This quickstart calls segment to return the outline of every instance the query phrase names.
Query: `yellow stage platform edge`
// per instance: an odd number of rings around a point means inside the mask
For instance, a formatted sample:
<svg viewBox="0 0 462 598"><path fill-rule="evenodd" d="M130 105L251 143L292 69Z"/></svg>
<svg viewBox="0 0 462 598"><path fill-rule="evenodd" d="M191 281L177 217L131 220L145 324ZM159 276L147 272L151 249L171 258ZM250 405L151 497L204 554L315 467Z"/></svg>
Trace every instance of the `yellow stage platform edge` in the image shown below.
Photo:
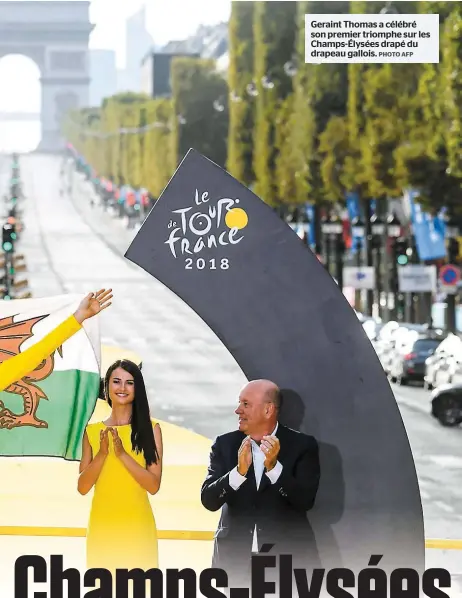
<svg viewBox="0 0 462 598"><path fill-rule="evenodd" d="M0 526L0 535L21 536L75 537L86 537L86 528L48 527L8 526ZM177 540L212 541L214 537L214 532L193 530L189 531L175 530L158 530L158 540ZM427 539L424 546L429 549L462 550L462 540L450 539Z"/></svg>
<svg viewBox="0 0 462 598"><path fill-rule="evenodd" d="M86 537L86 528L56 527L8 526L0 526L0 535L7 536L21 536L26 537L35 536L58 537ZM214 537L214 532L208 531L200 531L194 530L190 531L174 530L158 530L158 540L189 540L212 541Z"/></svg>

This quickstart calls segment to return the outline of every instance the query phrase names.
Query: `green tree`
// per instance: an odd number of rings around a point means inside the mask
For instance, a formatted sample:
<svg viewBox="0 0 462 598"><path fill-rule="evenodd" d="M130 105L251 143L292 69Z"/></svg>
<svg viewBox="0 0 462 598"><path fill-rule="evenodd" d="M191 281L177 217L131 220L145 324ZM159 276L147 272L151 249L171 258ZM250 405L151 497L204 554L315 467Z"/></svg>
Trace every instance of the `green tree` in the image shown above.
<svg viewBox="0 0 462 598"><path fill-rule="evenodd" d="M455 214L461 216L462 212L461 194L462 190L462 179L448 172L448 157L445 145L441 144L430 156L424 152L411 154L406 157L405 164L405 175L403 179L403 187L411 187L417 190L419 194L419 202L429 211L435 214L443 207L449 208Z"/></svg>
<svg viewBox="0 0 462 598"><path fill-rule="evenodd" d="M254 15L254 83L257 91L255 113L253 166L255 174L255 192L269 205L275 206L279 200L276 176L276 166L277 149L275 148L276 122L279 112L284 101L292 91L292 81L284 71L284 64L291 60L295 48L297 7L296 2L264 1L256 3Z"/></svg>
<svg viewBox="0 0 462 598"><path fill-rule="evenodd" d="M420 202L428 209L434 212L445 206L456 212L461 210L462 175L460 168L460 88L461 74L460 37L457 32L460 22L460 7L458 3L442 2L422 2L419 6L421 13L440 13L440 63L422 65L414 110L414 125L411 129L407 142L396 150L397 170L402 188L413 187L420 192Z"/></svg>
<svg viewBox="0 0 462 598"><path fill-rule="evenodd" d="M122 167L122 175L125 182L131 186L136 187L140 185L141 171L141 157L140 144L141 136L139 132L140 124L140 108L138 103L127 106L124 106L122 114L122 127L125 131L123 134L123 141L124 149Z"/></svg>
<svg viewBox="0 0 462 598"><path fill-rule="evenodd" d="M444 134L448 157L448 163L451 173L462 178L462 52L462 2L451 3L442 28L442 49L441 84L440 90L442 119L444 124Z"/></svg>
<svg viewBox="0 0 462 598"><path fill-rule="evenodd" d="M414 64L384 64L380 68L368 70L364 75L364 110L366 117L360 141L360 159L361 171L357 173L356 179L370 198L380 199L390 197L398 197L402 190L396 173L396 153L402 145L406 145L415 125L413 114L419 81L419 71Z"/></svg>
<svg viewBox="0 0 462 598"><path fill-rule="evenodd" d="M62 129L63 134L67 141L72 144L77 151L81 154L83 154L83 150L84 136L82 132L85 125L85 118L81 110L75 109L68 112L63 120Z"/></svg>
<svg viewBox="0 0 462 598"><path fill-rule="evenodd" d="M255 2L232 2L232 6L229 27L229 54L230 58L228 74L228 83L230 91L228 144L227 169L233 176L244 184L249 185L253 182L254 176L252 165L253 148L254 104L249 98L246 92L246 88L252 80L254 53L253 26L253 17Z"/></svg>
<svg viewBox="0 0 462 598"><path fill-rule="evenodd" d="M84 108L81 112L81 132L83 140L82 150L81 152L88 164L100 174L102 165L101 160L101 138L100 134L101 128L101 113L100 109L91 107L93 108Z"/></svg>
<svg viewBox="0 0 462 598"><path fill-rule="evenodd" d="M86 109L75 111L68 116L64 130L66 137L97 171L99 175L113 179L116 184L123 182L135 187L144 187L157 197L170 179L177 165L177 157L174 153L173 122L173 105L171 99L152 99L145 95L128 92L113 96L104 100L101 109Z"/></svg>
<svg viewBox="0 0 462 598"><path fill-rule="evenodd" d="M345 190L349 188L349 182L345 174L345 165L350 156L351 147L349 141L347 118L334 115L329 121L325 129L319 136L319 153L321 157L320 172L323 187L325 192L325 196L336 202L343 203L345 196Z"/></svg>
<svg viewBox="0 0 462 598"><path fill-rule="evenodd" d="M173 117L174 113L171 99L158 98L148 101L144 107L146 124L151 126L142 136L143 159L142 166L142 185L150 191L155 197L159 196L173 174L177 165L177 157L174 153L174 142L172 130Z"/></svg>
<svg viewBox="0 0 462 598"><path fill-rule="evenodd" d="M413 113L413 99L418 90L419 72L419 65L409 64L352 64L348 65L347 133L349 150L344 159L341 178L346 190L356 190L363 199L374 198L378 199L400 194L396 166L396 150L407 141ZM357 14L378 13L384 9L409 14L415 13L418 9L417 2L379 2L351 1L350 13Z"/></svg>
<svg viewBox="0 0 462 598"><path fill-rule="evenodd" d="M320 203L326 200L334 200L333 188L325 187L322 172L323 153L320 147L321 135L325 131L330 119L343 117L346 113L348 89L347 65L339 64L317 64L305 63L305 15L328 14L347 14L349 9L349 2L303 2L299 5L297 51L299 67L294 82L294 109L292 123L293 162L295 171L295 184L296 194L293 203L302 203L308 201Z"/></svg>
<svg viewBox="0 0 462 598"><path fill-rule="evenodd" d="M123 182L137 186L140 176L140 162L141 158L140 145L140 135L123 130L128 129L138 129L140 125L140 107L150 98L145 94L129 92L124 92L113 96L104 100L102 106L102 133L107 137L101 152L105 154L105 161L107 170L104 174L109 177L113 177L115 182L119 184Z"/></svg>
<svg viewBox="0 0 462 598"><path fill-rule="evenodd" d="M296 52L297 60L297 70L294 80L294 96L291 135L291 144L292 170L294 178L294 195L292 199L293 203L303 203L307 201L312 190L313 186L310 167L315 157L316 125L316 115L308 91L310 87L310 75L314 70L311 65L305 64L305 16L308 12L312 3L306 1L298 3Z"/></svg>
<svg viewBox="0 0 462 598"><path fill-rule="evenodd" d="M363 81L366 72L372 65L361 63L349 63L347 69L347 77L348 83L347 90L347 117L348 141L350 149L349 154L345 159L343 179L346 185L346 190L359 192L361 196L364 191L362 187L361 142L361 137L365 127L365 114L363 108L365 99L364 94L364 85ZM374 6L380 3L373 3L373 5L365 0L352 0L350 3L350 14L365 14L378 12L384 7L382 6L378 9Z"/></svg>
<svg viewBox="0 0 462 598"><path fill-rule="evenodd" d="M103 102L102 129L106 136L105 140L107 171L106 176L117 182L121 172L120 158L121 142L121 136L119 130L121 125L120 123L119 104L112 97Z"/></svg>
<svg viewBox="0 0 462 598"><path fill-rule="evenodd" d="M275 173L277 184L277 197L282 204L287 205L294 203L295 191L295 180L292 161L291 129L292 125L293 105L293 94L291 94L281 103L275 123L275 147L276 151L275 166Z"/></svg>
<svg viewBox="0 0 462 598"><path fill-rule="evenodd" d="M173 126L175 154L180 162L189 149L193 148L221 166L225 167L227 152L228 120L227 82L216 72L214 61L187 57L189 58L175 58L172 62L172 90L173 108L175 116ZM223 110L217 111L214 106L214 102L218 102Z"/></svg>

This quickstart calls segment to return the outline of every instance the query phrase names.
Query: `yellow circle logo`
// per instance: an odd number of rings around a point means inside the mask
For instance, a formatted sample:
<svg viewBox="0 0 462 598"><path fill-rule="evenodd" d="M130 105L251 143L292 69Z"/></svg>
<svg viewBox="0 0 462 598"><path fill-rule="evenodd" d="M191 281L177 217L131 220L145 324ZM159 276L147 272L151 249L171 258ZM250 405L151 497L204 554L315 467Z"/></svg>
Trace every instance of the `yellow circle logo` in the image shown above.
<svg viewBox="0 0 462 598"><path fill-rule="evenodd" d="M234 208L230 210L226 213L225 221L226 225L230 228L242 229L246 227L248 223L248 217L245 211L241 208Z"/></svg>

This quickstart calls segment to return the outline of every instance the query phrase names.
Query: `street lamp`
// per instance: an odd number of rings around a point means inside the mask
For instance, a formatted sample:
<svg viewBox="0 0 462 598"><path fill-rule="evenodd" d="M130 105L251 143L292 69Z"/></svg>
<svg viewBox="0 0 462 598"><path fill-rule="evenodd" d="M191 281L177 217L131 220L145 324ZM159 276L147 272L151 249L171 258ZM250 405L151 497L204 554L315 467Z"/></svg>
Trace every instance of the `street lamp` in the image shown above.
<svg viewBox="0 0 462 598"><path fill-rule="evenodd" d="M310 220L306 211L306 209L303 205L298 211L298 222L299 226L298 235L307 246L309 246L309 238Z"/></svg>
<svg viewBox="0 0 462 598"><path fill-rule="evenodd" d="M233 89L230 94L230 100L233 102L238 102L242 101L242 99Z"/></svg>
<svg viewBox="0 0 462 598"><path fill-rule="evenodd" d="M251 97L255 97L258 96L258 91L256 85L254 81L253 81L246 86L246 88L247 94L251 96Z"/></svg>
<svg viewBox="0 0 462 598"><path fill-rule="evenodd" d="M379 14L400 14L398 9L395 7L394 7L392 2L390 0L383 9L382 8Z"/></svg>
<svg viewBox="0 0 462 598"><path fill-rule="evenodd" d="M330 234L335 235L342 235L343 233L343 225L342 223L338 218L334 218L330 226Z"/></svg>
<svg viewBox="0 0 462 598"><path fill-rule="evenodd" d="M332 223L331 218L329 213L328 213L322 218L321 229L323 234L325 235L330 234L330 227Z"/></svg>
<svg viewBox="0 0 462 598"><path fill-rule="evenodd" d="M261 80L261 81L263 88L267 89L271 89L274 88L274 84L268 76L264 76Z"/></svg>
<svg viewBox="0 0 462 598"><path fill-rule="evenodd" d="M390 238L396 239L401 236L401 223L397 217L392 213L387 219L387 233Z"/></svg>
<svg viewBox="0 0 462 598"><path fill-rule="evenodd" d="M290 214L287 219L287 222L291 229L295 232L297 228L297 223L293 214Z"/></svg>
<svg viewBox="0 0 462 598"><path fill-rule="evenodd" d="M340 220L335 216L333 217L329 214L322 219L321 229L324 235L337 235L343 233L343 226Z"/></svg>
<svg viewBox="0 0 462 598"><path fill-rule="evenodd" d="M323 263L327 271L330 272L330 233L332 222L329 211L327 214L321 218L321 230L323 238L323 244L322 242L324 256Z"/></svg>
<svg viewBox="0 0 462 598"><path fill-rule="evenodd" d="M246 86L246 91L249 96L254 97L258 96L259 93L255 81L253 81ZM261 78L261 84L264 89L272 89L276 86L267 74Z"/></svg>
<svg viewBox="0 0 462 598"><path fill-rule="evenodd" d="M334 244L336 277L338 285L342 290L343 286L342 258L343 252L343 223L335 216L331 216L329 212L322 220L321 229L323 235L325 256L324 263L327 271L330 272L331 250L333 244Z"/></svg>
<svg viewBox="0 0 462 598"><path fill-rule="evenodd" d="M385 223L379 215L374 214L371 218L370 220L371 224L371 229L372 235L379 238L383 236L385 233L386 226Z"/></svg>
<svg viewBox="0 0 462 598"><path fill-rule="evenodd" d="M362 257L362 252L363 240L365 236L365 225L360 216L354 217L351 222L351 232L352 236L355 240L356 266L358 272L361 267ZM361 297L362 293L360 289L355 289L355 308L360 312L362 307L362 302Z"/></svg>
<svg viewBox="0 0 462 598"><path fill-rule="evenodd" d="M290 77L294 77L297 73L298 72L296 60L294 57L293 59L285 63L283 68L286 75Z"/></svg>
<svg viewBox="0 0 462 598"><path fill-rule="evenodd" d="M341 220L336 216L334 216L329 227L331 239L334 245L335 273L335 278L338 286L341 291L343 290L343 259L345 248L343 237L344 228Z"/></svg>
<svg viewBox="0 0 462 598"><path fill-rule="evenodd" d="M351 223L351 228L353 236L359 239L359 238L363 238L365 233L365 227L363 222L359 216L353 219Z"/></svg>
<svg viewBox="0 0 462 598"><path fill-rule="evenodd" d="M451 214L446 220L446 235L448 239L456 239L459 235L459 226L457 222L453 217Z"/></svg>
<svg viewBox="0 0 462 598"><path fill-rule="evenodd" d="M381 315L382 299L382 247L386 229L386 224L379 214L375 214L370 218L372 239L372 249L375 256L375 268L377 307L379 316Z"/></svg>
<svg viewBox="0 0 462 598"><path fill-rule="evenodd" d="M213 108L214 106L215 111L219 112L223 112L225 109L224 103L222 98L218 98L220 99L216 99L213 103Z"/></svg>
<svg viewBox="0 0 462 598"><path fill-rule="evenodd" d="M456 263L459 253L459 245L457 237L459 236L460 232L458 223L455 220L452 214L446 218L446 236L448 240L447 252L448 256L448 263L452 265ZM446 299L446 330L455 334L457 330L456 321L456 304L454 292L448 291Z"/></svg>
<svg viewBox="0 0 462 598"><path fill-rule="evenodd" d="M289 207L288 212L285 216L285 220L286 222L294 232L297 230L299 217L298 216L298 208L293 209Z"/></svg>
<svg viewBox="0 0 462 598"><path fill-rule="evenodd" d="M301 224L302 222L302 227L305 234L306 235L308 236L311 222L306 211L307 210L303 210Z"/></svg>
<svg viewBox="0 0 462 598"><path fill-rule="evenodd" d="M398 265L400 262L400 258L398 254L398 241L401 236L402 226L400 221L394 213L391 213L387 219L387 235L391 241L391 255L392 259L391 268L391 272L387 272L388 285L393 296L393 309L391 313L393 319L396 319L398 315L398 298L399 294L398 273ZM387 296L387 307L390 314L389 303L389 296Z"/></svg>

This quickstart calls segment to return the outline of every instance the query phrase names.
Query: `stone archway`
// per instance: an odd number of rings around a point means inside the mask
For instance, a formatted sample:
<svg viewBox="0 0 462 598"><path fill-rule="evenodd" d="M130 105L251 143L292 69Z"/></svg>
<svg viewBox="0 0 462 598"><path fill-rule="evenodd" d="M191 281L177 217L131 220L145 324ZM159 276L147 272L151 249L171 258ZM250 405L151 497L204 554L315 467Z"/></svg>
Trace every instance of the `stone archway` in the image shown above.
<svg viewBox="0 0 462 598"><path fill-rule="evenodd" d="M36 62L27 56L15 54L0 57L0 152L30 152L36 150L41 139L42 134L40 122L41 104L41 72Z"/></svg>
<svg viewBox="0 0 462 598"><path fill-rule="evenodd" d="M77 109L79 106L79 99L77 94L73 92L69 91L58 93L55 97L55 119L57 124L61 126L64 118L69 111Z"/></svg>
<svg viewBox="0 0 462 598"><path fill-rule="evenodd" d="M62 116L69 109L86 107L89 103L89 87L90 83L88 43L90 34L94 26L90 23L89 14L90 1L71 1L67 0L52 1L48 0L36 1L27 0L22 2L8 1L0 1L0 57L11 54L20 54L32 59L40 69L42 90L41 115L42 138L37 151L56 152L64 148L64 141L61 131Z"/></svg>

